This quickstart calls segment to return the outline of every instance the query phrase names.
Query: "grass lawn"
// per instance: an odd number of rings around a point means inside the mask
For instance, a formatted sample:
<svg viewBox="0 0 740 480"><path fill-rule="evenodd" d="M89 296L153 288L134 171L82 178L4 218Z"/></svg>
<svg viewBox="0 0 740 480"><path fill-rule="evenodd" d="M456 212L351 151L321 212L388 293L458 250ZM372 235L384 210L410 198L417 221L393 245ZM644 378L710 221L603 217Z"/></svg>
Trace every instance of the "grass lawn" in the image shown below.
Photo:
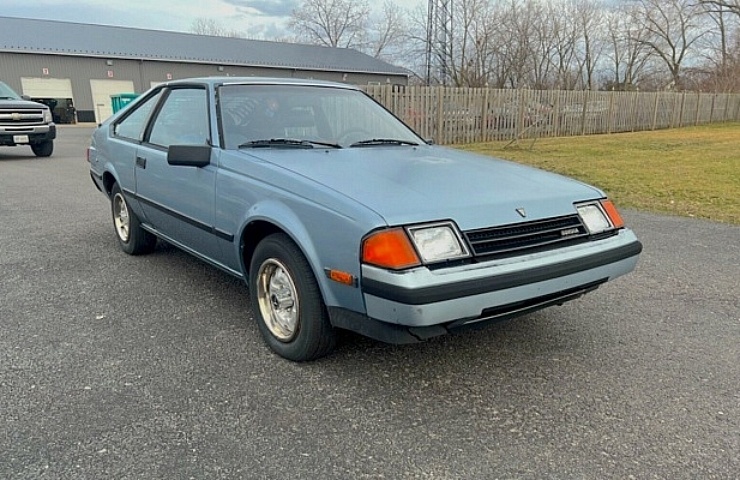
<svg viewBox="0 0 740 480"><path fill-rule="evenodd" d="M457 148L512 160L576 178L602 188L618 206L663 213L702 218L740 225L740 123L726 123L688 128L621 134L538 139L530 151L531 140L525 139L505 149L507 142L495 142L464 145Z"/></svg>

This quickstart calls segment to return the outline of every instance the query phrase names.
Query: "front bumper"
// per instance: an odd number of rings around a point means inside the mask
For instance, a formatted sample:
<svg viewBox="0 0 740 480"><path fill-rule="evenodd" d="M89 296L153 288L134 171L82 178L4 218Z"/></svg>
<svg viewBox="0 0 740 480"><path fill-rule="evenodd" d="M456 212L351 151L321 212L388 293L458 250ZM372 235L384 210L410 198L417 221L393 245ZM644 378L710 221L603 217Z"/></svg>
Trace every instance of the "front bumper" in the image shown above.
<svg viewBox="0 0 740 480"><path fill-rule="evenodd" d="M42 143L46 141L54 140L56 137L56 124L47 124L49 125L29 126L0 126L0 145L11 146ZM19 137L28 137L28 142L17 143L15 139Z"/></svg>
<svg viewBox="0 0 740 480"><path fill-rule="evenodd" d="M596 288L599 284L630 272L635 266L643 246L630 230L625 229L610 238L541 253L439 270L420 268L408 271L396 272L366 265L362 266L362 285L367 317L384 322L408 327L459 326L528 311L555 303L561 303Z"/></svg>

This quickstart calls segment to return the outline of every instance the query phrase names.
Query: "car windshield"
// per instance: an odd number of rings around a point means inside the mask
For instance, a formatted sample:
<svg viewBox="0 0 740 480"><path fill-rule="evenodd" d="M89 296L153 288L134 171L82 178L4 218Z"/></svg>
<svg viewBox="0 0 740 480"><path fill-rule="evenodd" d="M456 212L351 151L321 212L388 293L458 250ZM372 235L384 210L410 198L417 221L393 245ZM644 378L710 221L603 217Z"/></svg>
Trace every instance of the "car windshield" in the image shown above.
<svg viewBox="0 0 740 480"><path fill-rule="evenodd" d="M418 145L424 142L412 130L364 93L356 90L333 87L294 85L225 85L219 88L220 113L225 149L238 149L270 148L275 149L300 148L354 148L380 146L398 146Z"/></svg>
<svg viewBox="0 0 740 480"><path fill-rule="evenodd" d="M2 82L0 82L0 99L6 99L19 100L21 97L14 91L8 86Z"/></svg>

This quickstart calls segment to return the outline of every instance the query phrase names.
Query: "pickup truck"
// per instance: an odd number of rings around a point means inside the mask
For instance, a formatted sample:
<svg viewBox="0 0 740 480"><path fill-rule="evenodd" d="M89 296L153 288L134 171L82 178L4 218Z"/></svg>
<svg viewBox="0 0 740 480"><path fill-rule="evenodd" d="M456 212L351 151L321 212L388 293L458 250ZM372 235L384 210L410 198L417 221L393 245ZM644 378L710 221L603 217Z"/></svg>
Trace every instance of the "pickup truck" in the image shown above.
<svg viewBox="0 0 740 480"><path fill-rule="evenodd" d="M31 101L19 95L12 89L4 83L0 81L0 146L6 146L29 145L36 156L41 157L48 157L52 155L53 149L53 142L56 137L56 127L53 121L52 113L46 105Z"/></svg>

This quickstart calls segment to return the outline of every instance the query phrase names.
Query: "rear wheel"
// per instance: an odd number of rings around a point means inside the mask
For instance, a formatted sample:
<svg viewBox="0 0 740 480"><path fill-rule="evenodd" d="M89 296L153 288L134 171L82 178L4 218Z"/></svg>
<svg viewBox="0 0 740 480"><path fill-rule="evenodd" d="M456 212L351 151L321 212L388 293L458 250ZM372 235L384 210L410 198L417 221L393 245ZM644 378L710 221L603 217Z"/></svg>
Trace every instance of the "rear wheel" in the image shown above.
<svg viewBox="0 0 740 480"><path fill-rule="evenodd" d="M53 151L53 140L48 140L40 143L31 144L31 148L34 154L39 157L48 157L52 155Z"/></svg>
<svg viewBox="0 0 740 480"><path fill-rule="evenodd" d="M263 337L272 350L283 357L295 361L308 361L327 355L335 346L335 332L330 322L316 279L307 261L300 250L287 235L280 233L268 236L258 244L251 263L249 287L252 307L257 318L258 326Z"/></svg>
<svg viewBox="0 0 740 480"><path fill-rule="evenodd" d="M131 255L136 255L149 253L154 250L156 243L156 237L152 234L141 228L140 221L133 211L131 211L123 194L118 184L114 184L111 193L111 204L114 227L119 244L122 250Z"/></svg>

